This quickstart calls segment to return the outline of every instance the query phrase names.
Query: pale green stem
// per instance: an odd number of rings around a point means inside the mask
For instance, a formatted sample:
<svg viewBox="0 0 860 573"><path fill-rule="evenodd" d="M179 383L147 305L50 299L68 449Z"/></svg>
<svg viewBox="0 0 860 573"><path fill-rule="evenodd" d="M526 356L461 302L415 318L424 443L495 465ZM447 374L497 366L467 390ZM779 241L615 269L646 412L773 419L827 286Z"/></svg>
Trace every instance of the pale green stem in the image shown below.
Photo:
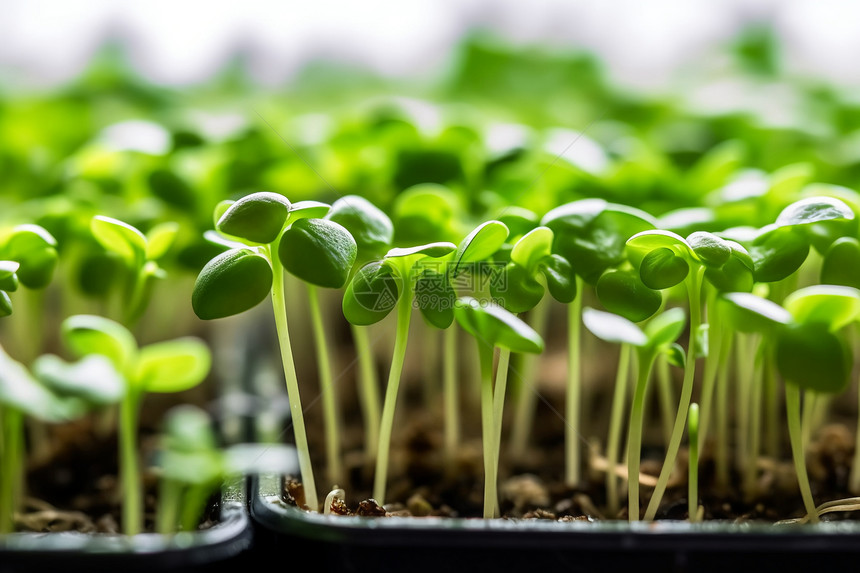
<svg viewBox="0 0 860 573"><path fill-rule="evenodd" d="M459 404L459 390L457 382L457 324L452 324L444 331L444 358L443 371L445 420L444 425L445 439L444 437L446 466L449 471L453 471L455 454L458 448L460 439Z"/></svg>
<svg viewBox="0 0 860 573"><path fill-rule="evenodd" d="M569 486L577 486L580 481L581 472L580 453L581 397L582 390L581 383L580 351L582 302L583 296L582 290L583 286L581 277L576 276L577 296L569 305L568 310L568 376L566 392L565 413L566 424L565 429L566 457L565 483Z"/></svg>
<svg viewBox="0 0 860 573"><path fill-rule="evenodd" d="M613 517L618 513L620 505L618 491L618 477L615 470L618 463L621 431L623 422L622 418L624 413L632 348L630 344L621 344L610 414L609 429L606 454L607 464L606 482L608 514Z"/></svg>
<svg viewBox="0 0 860 573"><path fill-rule="evenodd" d="M158 499L158 508L156 514L156 532L160 534L173 534L176 530L181 500L182 486L178 481L166 478L161 481Z"/></svg>
<svg viewBox="0 0 860 573"><path fill-rule="evenodd" d="M122 530L127 535L134 535L141 533L143 525L143 510L142 487L138 457L137 439L139 395L135 390L130 390L121 402L120 409L119 445L120 473L122 492Z"/></svg>
<svg viewBox="0 0 860 573"><path fill-rule="evenodd" d="M675 462L684 432L689 406L691 400L695 377L697 346L697 332L701 323L701 282L705 267L700 267L690 273L686 279L689 301L689 337L684 377L682 384L680 399L672 434L667 450L665 459L653 493L646 510L644 518L647 522L653 520L661 501L669 480L670 475L674 468Z"/></svg>
<svg viewBox="0 0 860 573"><path fill-rule="evenodd" d="M284 372L299 465L306 503L312 511L319 511L318 500L308 444L297 376L290 340L286 309L284 286L284 269L279 257L269 250L268 255L272 265L273 275L272 298L275 321Z"/></svg>
<svg viewBox="0 0 860 573"><path fill-rule="evenodd" d="M756 336L748 334L737 333L735 365L736 369L736 442L735 463L738 468L743 468L747 462L749 446L750 395L753 384L753 376L754 364L753 353L756 343Z"/></svg>
<svg viewBox="0 0 860 573"><path fill-rule="evenodd" d="M627 455L628 475L628 517L630 521L638 521L640 512L639 494L640 486L639 478L640 472L641 449L645 399L651 370L654 363L655 357L653 352L640 352L639 358L639 368L635 385L631 408L630 423L628 430L628 451Z"/></svg>
<svg viewBox="0 0 860 573"><path fill-rule="evenodd" d="M732 342L731 330L725 329L724 340L721 346L721 363L724 367L720 369L717 385L717 405L716 409L717 429L715 461L715 479L717 490L721 492L727 491L730 482L729 433L728 390L728 379Z"/></svg>
<svg viewBox="0 0 860 573"><path fill-rule="evenodd" d="M668 359L665 354L661 354L657 360L657 377L660 406L660 419L663 427L664 445L667 446L671 438L672 430L672 416L674 399L674 392L672 386L672 378Z"/></svg>
<svg viewBox="0 0 860 573"><path fill-rule="evenodd" d="M212 490L208 484L203 484L187 487L184 495L180 518L180 526L183 531L193 531L197 529Z"/></svg>
<svg viewBox="0 0 860 573"><path fill-rule="evenodd" d="M780 456L780 438L783 434L780 430L780 418L779 413L780 409L777 379L775 370L776 366L774 360L767 360L764 366L764 405L763 409L764 415L764 437L765 451L768 456L773 459L778 459Z"/></svg>
<svg viewBox="0 0 860 573"><path fill-rule="evenodd" d="M368 335L368 327L363 326L351 325L357 355L359 370L359 388L358 394L364 418L365 436L365 457L366 463L372 464L375 459L376 451L378 444L381 404L379 393L379 382L375 362Z"/></svg>
<svg viewBox="0 0 860 573"><path fill-rule="evenodd" d="M404 288L398 301L396 337L391 366L385 393L378 445L374 478L373 495L378 504L384 505L386 491L390 445L395 409L399 388L402 370L405 358L412 310L412 288L408 280L403 280Z"/></svg>
<svg viewBox="0 0 860 573"><path fill-rule="evenodd" d="M516 407L512 424L510 440L510 454L513 459L518 460L524 458L533 425L534 417L539 394L537 390L538 376L539 354L522 354L522 369L523 375L520 380L516 400ZM544 296L535 308L530 312L531 327L544 338L551 304L549 296Z"/></svg>
<svg viewBox="0 0 860 573"><path fill-rule="evenodd" d="M511 353L510 349L501 348L499 352L494 388L493 413L494 411L494 440L495 454L498 459L500 450L502 429L502 423L506 391Z"/></svg>
<svg viewBox="0 0 860 573"><path fill-rule="evenodd" d="M800 490L807 515L811 523L818 523L819 519L812 494L806 467L804 450L802 442L800 392L799 388L791 384L785 384L785 398L788 426L794 464Z"/></svg>
<svg viewBox="0 0 860 573"><path fill-rule="evenodd" d="M698 513L698 472L699 450L699 406L694 402L690 407L688 424L689 430L688 440L689 444L688 511L689 522L696 522Z"/></svg>
<svg viewBox="0 0 860 573"><path fill-rule="evenodd" d="M483 448L485 481L484 486L484 502L483 517L486 519L495 517L498 505L497 488L497 462L495 458L494 435L495 425L493 411L493 358L494 348L480 339L476 339L480 358L482 378L481 382L482 442Z"/></svg>
<svg viewBox="0 0 860 573"><path fill-rule="evenodd" d="M708 340L708 351L704 366L701 398L698 405L700 420L698 449L703 449L708 433L711 414L713 407L713 398L717 377L718 370L721 364L722 324L719 314L716 310L717 289L709 288L707 300Z"/></svg>
<svg viewBox="0 0 860 573"><path fill-rule="evenodd" d="M340 429L336 395L331 366L331 361L317 286L307 284L311 322L316 350L317 363L322 399L326 446L328 477L330 484L337 485L343 482L344 476L341 454L341 448Z"/></svg>
<svg viewBox="0 0 860 573"><path fill-rule="evenodd" d="M1 457L0 466L0 534L12 532L14 526L14 515L18 504L15 499L20 499L21 482L23 467L23 416L19 410L7 407L0 412L0 420L3 424L3 444L0 453Z"/></svg>
<svg viewBox="0 0 860 573"><path fill-rule="evenodd" d="M754 500L757 493L756 482L758 475L758 461L760 450L761 440L762 396L764 383L761 375L764 368L763 363L767 361L766 344L760 344L756 358L755 372L750 391L750 411L747 459L744 465L744 473L743 490L746 501L750 502Z"/></svg>
<svg viewBox="0 0 860 573"><path fill-rule="evenodd" d="M439 375L438 371L439 357L439 338L440 334L439 329L426 325L422 320L414 326L420 326L423 332L421 332L423 344L422 343L423 361L423 381L422 388L425 407L429 410L436 403L439 391Z"/></svg>

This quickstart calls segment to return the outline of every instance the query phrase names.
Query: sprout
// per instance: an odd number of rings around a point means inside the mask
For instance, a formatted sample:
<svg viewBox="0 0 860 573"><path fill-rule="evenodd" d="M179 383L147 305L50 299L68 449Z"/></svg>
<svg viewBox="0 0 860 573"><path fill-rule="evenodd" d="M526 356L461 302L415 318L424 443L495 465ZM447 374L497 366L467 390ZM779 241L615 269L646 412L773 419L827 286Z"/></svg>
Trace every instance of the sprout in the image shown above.
<svg viewBox="0 0 860 573"><path fill-rule="evenodd" d="M192 295L192 308L199 318L209 320L235 315L253 308L269 295L272 299L274 316L289 400L302 480L309 508L318 509L317 496L307 439L296 371L289 335L284 287L284 268L310 282L332 288L339 288L346 281L356 257L356 242L341 225L320 218L328 212L330 206L314 201L291 203L281 194L257 191L234 202L223 202L215 208L216 227L232 248L209 261L199 273Z"/></svg>
<svg viewBox="0 0 860 573"><path fill-rule="evenodd" d="M499 399L495 399L493 385L493 360L496 347L516 352L539 353L544 349L543 341L537 333L514 315L494 303L482 303L471 297L459 297L455 309L455 316L460 326L476 339L481 365L481 401L485 480L484 491L484 518L491 518L495 516L497 504L497 485L500 420L502 414L503 396Z"/></svg>
<svg viewBox="0 0 860 573"><path fill-rule="evenodd" d="M425 264L446 256L457 248L453 243L437 242L406 248L392 248L381 260L368 263L355 274L347 287L342 304L344 315L349 322L356 325L371 325L385 318L396 305L398 310L395 343L383 405L374 477L373 497L383 506L385 496L390 442L393 426L394 412L406 350L416 281L421 275Z"/></svg>

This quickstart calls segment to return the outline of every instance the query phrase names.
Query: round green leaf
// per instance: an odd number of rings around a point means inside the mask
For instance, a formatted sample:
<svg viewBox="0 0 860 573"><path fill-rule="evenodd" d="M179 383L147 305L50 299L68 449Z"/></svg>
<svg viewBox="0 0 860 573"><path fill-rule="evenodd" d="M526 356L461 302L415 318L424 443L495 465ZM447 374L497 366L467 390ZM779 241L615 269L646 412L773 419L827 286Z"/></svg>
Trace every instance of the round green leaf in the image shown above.
<svg viewBox="0 0 860 573"><path fill-rule="evenodd" d="M213 420L207 412L199 407L191 404L181 404L170 409L165 416L165 448L175 452L188 452L211 451L217 449L217 442L213 428Z"/></svg>
<svg viewBox="0 0 860 573"><path fill-rule="evenodd" d="M149 345L140 349L133 383L143 392L174 393L190 389L202 382L208 375L211 365L211 356L208 346L201 340L190 337L186 337Z"/></svg>
<svg viewBox="0 0 860 573"><path fill-rule="evenodd" d="M264 300L270 293L273 281L273 274L268 260L263 256L248 248L228 250L210 260L200 272L196 280L192 294L192 307L196 315L203 320L217 319L241 313L255 306Z"/></svg>
<svg viewBox="0 0 860 573"><path fill-rule="evenodd" d="M794 318L796 322L804 324L813 322L827 325L830 330L835 331L856 320L860 314L860 291L852 287L832 285L817 285L800 289L788 295L784 302L784 307Z"/></svg>
<svg viewBox="0 0 860 573"><path fill-rule="evenodd" d="M661 290L673 287L683 281L689 273L689 263L682 257L677 255L671 248L661 247L651 251L643 258L639 267L639 272L642 282L648 287L655 290Z"/></svg>
<svg viewBox="0 0 860 573"><path fill-rule="evenodd" d="M849 206L842 201L833 197L818 196L805 198L797 201L784 208L777 218L776 223L778 227L798 225L806 225L836 219L846 219L850 220L854 218L854 213Z"/></svg>
<svg viewBox="0 0 860 573"><path fill-rule="evenodd" d="M675 233L669 231L653 229L641 232L632 236L627 240L626 245L629 252L629 257L634 266L638 265L645 256L656 249L664 248L672 250L678 256L693 262L699 262L698 257L683 238Z"/></svg>
<svg viewBox="0 0 860 573"><path fill-rule="evenodd" d="M458 247L451 242L435 242L422 245L404 248L398 247L390 249L386 254L384 258L401 258L410 257L414 255L419 255L434 258L439 258L454 252Z"/></svg>
<svg viewBox="0 0 860 573"><path fill-rule="evenodd" d="M241 198L230 205L217 222L216 228L225 234L259 244L265 244L272 243L280 234L290 213L291 204L284 196L270 192L256 192Z"/></svg>
<svg viewBox="0 0 860 573"><path fill-rule="evenodd" d="M347 195L334 202L325 218L344 226L354 238L357 246L357 262L361 263L382 258L390 247L393 240L394 230L391 220L383 211L361 196L355 195Z"/></svg>
<svg viewBox="0 0 860 573"><path fill-rule="evenodd" d="M719 267L725 264L731 256L732 250L727 242L714 234L702 231L698 231L691 234L686 238L686 242L697 256L706 266L713 267Z"/></svg>
<svg viewBox="0 0 860 573"><path fill-rule="evenodd" d="M522 313L534 308L544 295L545 289L525 268L514 263L510 263L505 266L501 279L491 284L491 294L495 302L509 311L515 313Z"/></svg>
<svg viewBox="0 0 860 573"><path fill-rule="evenodd" d="M315 219L302 219L292 224L284 233L279 244L278 255L286 270L308 283L327 288L340 288L346 283L356 258L357 250L355 240L344 227L330 220L314 218Z"/></svg>
<svg viewBox="0 0 860 573"><path fill-rule="evenodd" d="M495 303L491 302L481 302L471 297L460 297L457 301L455 307L455 317L462 328L478 339L494 347L498 347L521 353L539 353L543 351L544 345L542 338L527 324L512 313Z"/></svg>
<svg viewBox="0 0 860 573"><path fill-rule="evenodd" d="M180 228L179 224L175 222L164 222L152 228L146 235L147 239L145 254L146 260L156 260L162 258L169 250L173 245Z"/></svg>
<svg viewBox="0 0 860 573"><path fill-rule="evenodd" d="M533 229L519 239L514 245L510 254L511 260L531 272L533 272L535 267L540 260L550 255L554 236L552 230L545 226L541 226Z"/></svg>
<svg viewBox="0 0 860 573"><path fill-rule="evenodd" d="M640 322L652 316L659 308L662 303L662 294L646 286L635 272L626 270L612 270L602 274L595 287L598 298L603 306L610 312L621 316L633 322Z"/></svg>
<svg viewBox="0 0 860 573"><path fill-rule="evenodd" d="M395 306L400 295L401 289L401 278L395 274L392 268L381 261L375 261L367 264L358 270L346 288L342 302L342 307L345 318L354 325L368 325L373 324L385 318Z"/></svg>
<svg viewBox="0 0 860 573"><path fill-rule="evenodd" d="M20 265L17 261L3 260L0 263L0 291L14 292L18 289L19 281L17 274Z"/></svg>
<svg viewBox="0 0 860 573"><path fill-rule="evenodd" d="M587 307L583 309L582 316L583 323L589 331L597 337L605 341L620 344L627 344L638 347L647 345L648 339L645 333L633 322L619 315Z"/></svg>
<svg viewBox="0 0 860 573"><path fill-rule="evenodd" d="M37 358L32 367L33 372L39 380L56 393L65 396L72 396L80 398L90 405L106 405L119 402L126 392L125 380L108 357L96 354L88 355L73 363L66 362L56 355L46 354Z"/></svg>
<svg viewBox="0 0 860 573"><path fill-rule="evenodd" d="M107 251L115 253L121 257L127 265L133 268L139 268L144 263L147 246L147 239L138 229L120 220L104 216L95 216L91 221L90 227L93 235L96 239Z"/></svg>
<svg viewBox="0 0 860 573"><path fill-rule="evenodd" d="M538 269L543 275L547 284L547 288L554 299L563 303L570 303L577 297L577 290L576 277L571 265L564 257L554 254L550 254L539 261Z"/></svg>
<svg viewBox="0 0 860 573"><path fill-rule="evenodd" d="M46 230L38 225L26 224L17 226L7 238L0 254L2 258L18 262L20 266L17 271L17 278L23 286L32 289L41 289L47 287L50 283L58 263L57 243L54 237Z"/></svg>
<svg viewBox="0 0 860 573"><path fill-rule="evenodd" d="M577 231L584 228L591 222L605 209L608 204L605 200L597 198L589 198L571 202L557 207L546 213L539 223L548 227L555 232L561 233L569 231Z"/></svg>
<svg viewBox="0 0 860 573"><path fill-rule="evenodd" d="M513 205L505 208L496 218L499 221L506 225L509 230L510 237L518 237L525 234L539 224L537 214L526 208Z"/></svg>
<svg viewBox="0 0 860 573"><path fill-rule="evenodd" d="M414 296L417 306L428 323L440 329L448 328L454 320L454 306L457 296L446 275L429 268L424 268L416 280L414 288Z"/></svg>
<svg viewBox="0 0 860 573"><path fill-rule="evenodd" d="M72 417L71 408L67 407L60 399L38 382L24 365L13 359L0 346L0 405L13 408L39 420L50 422L60 422ZM73 414L79 415L84 412L78 411Z"/></svg>
<svg viewBox="0 0 860 573"><path fill-rule="evenodd" d="M459 243L453 256L454 264L454 275L458 274L460 265L485 260L491 257L505 242L509 233L508 228L499 221L492 220L481 224L477 227Z"/></svg>
<svg viewBox="0 0 860 573"><path fill-rule="evenodd" d="M587 282L593 285L606 270L620 266L627 258L626 244L629 238L641 232L654 229L654 219L645 212L621 205L607 204L605 208L586 225L580 229L567 224L551 221L545 224L553 230L554 236L553 252L566 258L571 264L575 272Z"/></svg>
<svg viewBox="0 0 860 573"><path fill-rule="evenodd" d="M705 272L705 278L720 292L750 292L754 285L754 263L748 252L738 243L726 240L733 252L727 262L721 267L706 267Z"/></svg>
<svg viewBox="0 0 860 573"><path fill-rule="evenodd" d="M667 310L651 319L644 328L645 333L648 339L648 345L653 348L664 348L675 342L681 335L684 331L687 325L687 321L686 312L681 307L675 307Z"/></svg>
<svg viewBox="0 0 860 573"><path fill-rule="evenodd" d="M440 238L449 239L452 233L452 223L459 208L457 195L446 187L433 183L426 183L412 186L400 193L397 197L392 208L392 216L395 232L395 241L399 244L412 244L435 241Z"/></svg>
<svg viewBox="0 0 860 573"><path fill-rule="evenodd" d="M827 251L822 262L820 279L822 283L860 288L860 241L853 237L842 237L834 242Z"/></svg>
<svg viewBox="0 0 860 573"><path fill-rule="evenodd" d="M326 203L313 200L298 201L300 202L291 203L289 211L288 222L293 223L301 219L314 218L325 218L332 207Z"/></svg>
<svg viewBox="0 0 860 573"><path fill-rule="evenodd" d="M776 341L776 361L779 372L785 381L807 390L824 393L839 393L846 389L849 383L852 357L844 342L823 323L812 322L804 324L793 324L780 331Z"/></svg>
<svg viewBox="0 0 860 573"><path fill-rule="evenodd" d="M137 343L133 335L127 328L116 322L107 318L95 315L73 315L64 320L61 326L62 337L65 344L73 354L79 357L83 357L93 354L101 355L107 357L118 371L124 373L128 367L135 361L137 354Z"/></svg>
<svg viewBox="0 0 860 573"><path fill-rule="evenodd" d="M749 249L749 253L753 261L755 268L754 274L756 282L775 282L786 278L798 269L807 258L809 250L809 245L806 239L801 234L793 232L791 227L768 227L753 242Z"/></svg>
<svg viewBox="0 0 860 573"><path fill-rule="evenodd" d="M794 321L790 312L774 302L754 294L745 292L731 292L721 296L721 309L726 314L721 314L732 327L743 332L768 332L790 324Z"/></svg>

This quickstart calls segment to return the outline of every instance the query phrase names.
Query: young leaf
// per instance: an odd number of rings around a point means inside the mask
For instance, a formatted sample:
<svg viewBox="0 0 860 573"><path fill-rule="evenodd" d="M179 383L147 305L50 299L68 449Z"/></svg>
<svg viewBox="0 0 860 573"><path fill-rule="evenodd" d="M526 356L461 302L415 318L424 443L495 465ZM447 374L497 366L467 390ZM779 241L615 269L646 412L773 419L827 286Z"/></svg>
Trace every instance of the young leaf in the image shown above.
<svg viewBox="0 0 860 573"><path fill-rule="evenodd" d="M12 315L13 310L11 300L8 294L4 291L0 289L0 318Z"/></svg>
<svg viewBox="0 0 860 573"><path fill-rule="evenodd" d="M357 247L357 262L361 263L382 258L390 247L393 240L394 230L391 220L385 213L366 199L357 195L347 195L334 202L325 218L341 225L354 237Z"/></svg>
<svg viewBox="0 0 860 573"><path fill-rule="evenodd" d="M21 284L30 289L41 289L47 287L51 280L58 262L57 243L54 237L46 230L38 225L26 224L15 227L0 251L0 258L7 259L18 262L20 266L17 270L17 277Z"/></svg>
<svg viewBox="0 0 860 573"><path fill-rule="evenodd" d="M416 280L414 292L415 300L424 318L431 324L437 328L442 329L448 328L454 320L454 306L457 296L446 275L439 273L430 268L424 268Z"/></svg>
<svg viewBox="0 0 860 573"><path fill-rule="evenodd" d="M187 337L151 344L140 349L139 357L133 382L141 391L148 392L171 393L180 392L191 388L202 382L210 372L211 360L210 352L204 341L191 337Z"/></svg>
<svg viewBox="0 0 860 573"><path fill-rule="evenodd" d="M180 228L179 224L175 222L164 222L152 228L147 235L147 241L145 253L145 258L150 261L158 260L164 256L173 245Z"/></svg>
<svg viewBox="0 0 860 573"><path fill-rule="evenodd" d="M230 205L217 222L216 228L227 235L240 238L254 243L265 244L273 242L278 236L285 225L290 212L291 204L284 196L270 192L256 192L241 198Z"/></svg>
<svg viewBox="0 0 860 573"><path fill-rule="evenodd" d="M667 310L659 315L656 316L646 324L644 330L648 340L648 345L653 348L661 348L666 347L675 342L685 329L687 325L687 319L685 311L679 307L675 307Z"/></svg>
<svg viewBox="0 0 860 573"><path fill-rule="evenodd" d="M860 241L853 237L842 237L835 241L827 251L822 262L820 282L830 284L848 286L860 289Z"/></svg>
<svg viewBox="0 0 860 573"><path fill-rule="evenodd" d="M597 310L589 307L584 307L582 315L583 324L597 337L608 342L620 344L627 344L638 347L647 346L648 338L641 328L629 320L616 314Z"/></svg>
<svg viewBox="0 0 860 573"><path fill-rule="evenodd" d="M401 289L400 284L402 280L389 265L385 265L382 261L375 261L367 264L357 271L355 275L346 288L342 302L342 307L345 318L352 324L361 326L373 324L385 318L395 306L400 295Z"/></svg>
<svg viewBox="0 0 860 573"><path fill-rule="evenodd" d="M8 260L2 260L0 263L0 291L13 292L17 290L19 284L19 280L16 272L20 266L19 262Z"/></svg>
<svg viewBox="0 0 860 573"><path fill-rule="evenodd" d="M662 303L662 293L646 286L640 279L637 273L627 270L610 270L603 274L598 281L595 288L598 298L603 306L609 311L634 322L640 322L652 316L659 308Z"/></svg>
<svg viewBox="0 0 860 573"><path fill-rule="evenodd" d="M856 320L860 314L860 291L852 287L832 285L817 285L798 290L787 296L784 302L784 307L794 318L797 323L823 323L832 331L836 331Z"/></svg>
<svg viewBox="0 0 860 573"><path fill-rule="evenodd" d="M492 220L484 223L475 228L470 234L459 243L453 256L454 265L453 269L454 277L459 273L461 264L482 261L489 258L498 250L508 237L508 228L499 221Z"/></svg>
<svg viewBox="0 0 860 573"><path fill-rule="evenodd" d="M644 256L639 267L639 272L642 282L648 287L655 290L661 290L673 287L683 281L689 273L689 264L685 258L677 255L673 249L665 247L660 247L654 249Z"/></svg>
<svg viewBox="0 0 860 573"><path fill-rule="evenodd" d="M793 324L780 331L776 340L776 361L779 372L787 383L794 384L804 389L825 393L838 393L843 391L850 382L851 362L851 355L844 343L838 336L829 330L827 324L816 322Z"/></svg>
<svg viewBox="0 0 860 573"><path fill-rule="evenodd" d="M136 268L140 267L145 259L147 244L147 239L138 229L122 221L101 215L93 217L90 226L93 235L106 250L118 254L125 261L128 266Z"/></svg>
<svg viewBox="0 0 860 573"><path fill-rule="evenodd" d="M264 300L271 291L273 280L272 270L266 258L249 248L240 248L227 251L210 260L203 268L197 277L192 294L192 307L196 315L203 320L217 319L241 313L255 306Z"/></svg>
<svg viewBox="0 0 860 573"><path fill-rule="evenodd" d="M792 227L772 227L763 230L753 242L748 250L753 261L755 269L754 273L756 282L775 282L786 278L798 269L808 257L809 245L807 241L801 234L793 232Z"/></svg>
<svg viewBox="0 0 860 573"><path fill-rule="evenodd" d="M781 306L769 300L751 293L741 292L734 292L721 295L722 308L726 313L727 321L735 328L743 332L766 332L778 329L792 323L793 319L791 314Z"/></svg>
<svg viewBox="0 0 860 573"><path fill-rule="evenodd" d="M314 218L300 220L292 224L283 234L278 249L278 255L286 270L308 283L327 288L340 288L346 283L357 255L357 247L354 239L344 227L330 220Z"/></svg>
<svg viewBox="0 0 860 573"><path fill-rule="evenodd" d="M533 229L518 240L514 245L510 254L511 260L517 264L523 267L532 273L535 267L541 259L550 255L553 239L553 232L547 227L541 226Z"/></svg>
<svg viewBox="0 0 860 573"><path fill-rule="evenodd" d="M0 405L13 408L42 421L53 422L59 422L72 417L73 412L60 400L37 381L23 364L14 360L0 346ZM73 414L82 414L79 410Z"/></svg>
<svg viewBox="0 0 860 573"><path fill-rule="evenodd" d="M96 315L73 315L64 320L61 326L62 337L66 345L72 353L79 357L95 354L107 357L118 371L124 373L129 366L136 360L137 352L137 343L133 335L127 328L112 320Z"/></svg>
<svg viewBox="0 0 860 573"><path fill-rule="evenodd" d="M107 405L119 402L126 390L124 379L107 357L96 354L87 355L75 363L68 363L55 355L47 354L41 356L34 361L32 369L36 377L49 388L60 395L77 397L89 404L98 405Z"/></svg>
<svg viewBox="0 0 860 573"><path fill-rule="evenodd" d="M686 242L697 256L706 266L713 267L720 267L728 261L731 256L732 250L729 244L724 240L714 234L702 231L698 231L691 234L686 238Z"/></svg>
<svg viewBox="0 0 860 573"><path fill-rule="evenodd" d="M706 267L705 272L705 278L720 292L750 292L754 285L754 262L746 249L736 242L727 240L726 242L731 247L732 253L727 262L720 267Z"/></svg>
<svg viewBox="0 0 860 573"><path fill-rule="evenodd" d="M533 309L543 297L545 289L525 268L512 262L505 265L504 274L502 280L491 283L491 295L495 301L509 311L515 313L521 313Z"/></svg>
<svg viewBox="0 0 860 573"><path fill-rule="evenodd" d="M290 206L288 221L291 224L301 219L316 218L324 218L330 210L331 206L326 203L312 200L305 200L293 203Z"/></svg>
<svg viewBox="0 0 860 573"><path fill-rule="evenodd" d="M799 200L784 208L777 218L776 223L777 227L800 225L806 225L829 220L842 219L850 220L854 218L854 213L849 206L842 201L833 197L817 196Z"/></svg>
<svg viewBox="0 0 860 573"><path fill-rule="evenodd" d="M535 331L519 318L495 303L482 303L471 297L460 297L457 301L455 307L455 317L461 327L479 340L493 347L501 347L515 352L528 353L541 353L544 348L543 340Z"/></svg>
<svg viewBox="0 0 860 573"><path fill-rule="evenodd" d="M566 259L556 254L551 254L542 258L538 263L537 270L542 273L546 281L547 289L554 299L562 303L570 303L576 298L577 292L577 287L575 275L572 267Z"/></svg>

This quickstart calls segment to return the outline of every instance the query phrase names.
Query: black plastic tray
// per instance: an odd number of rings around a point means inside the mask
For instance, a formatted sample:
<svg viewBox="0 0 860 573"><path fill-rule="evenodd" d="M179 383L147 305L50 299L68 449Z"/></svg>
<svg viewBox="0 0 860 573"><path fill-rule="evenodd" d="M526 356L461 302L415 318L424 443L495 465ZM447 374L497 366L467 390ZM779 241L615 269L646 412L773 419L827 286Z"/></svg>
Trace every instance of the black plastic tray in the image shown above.
<svg viewBox="0 0 860 573"><path fill-rule="evenodd" d="M851 572L860 569L860 522L841 521L809 525L736 524L719 521L693 524L683 521L662 521L630 524L622 521L582 522L563 522L535 520L424 518L381 518L329 516L302 511L283 502L280 494L281 478L275 475L252 478L250 492L250 512L255 524L260 557L298 551L312 557L315 570L340 571L433 571L440 573L455 571L541 571L550 568L559 572L632 571L675 571L735 573L739 571L814 571L848 564Z"/></svg>
<svg viewBox="0 0 860 573"><path fill-rule="evenodd" d="M247 480L242 478L225 485L221 493L218 523L207 529L194 532L181 532L168 536L151 533L145 533L133 536L65 532L59 533L12 533L0 537L0 573L29 573L47 571L58 573L109 571L124 573L142 571L157 573L185 571L234 571L238 569L235 564L246 558L253 542L253 528L247 508Z"/></svg>

